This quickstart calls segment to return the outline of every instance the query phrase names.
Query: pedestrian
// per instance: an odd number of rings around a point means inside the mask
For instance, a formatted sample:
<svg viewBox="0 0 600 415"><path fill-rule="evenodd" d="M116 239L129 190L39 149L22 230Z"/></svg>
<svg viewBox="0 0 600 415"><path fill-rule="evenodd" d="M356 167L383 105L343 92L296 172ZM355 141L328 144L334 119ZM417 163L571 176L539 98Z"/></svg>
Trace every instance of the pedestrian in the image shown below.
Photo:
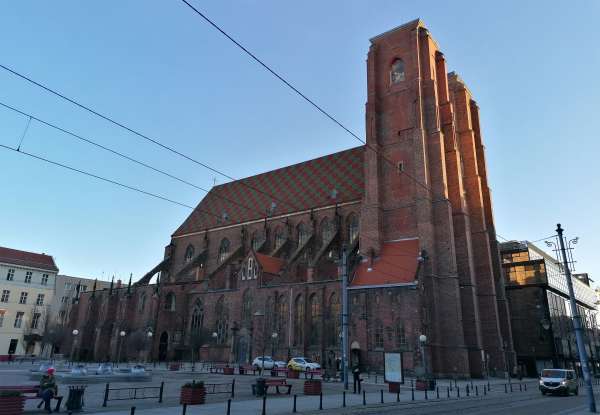
<svg viewBox="0 0 600 415"><path fill-rule="evenodd" d="M360 377L360 369L358 364L356 364L353 368L352 372L353 374L353 388L355 395L357 392L357 388L359 395L361 392L361 381L362 381Z"/></svg>
<svg viewBox="0 0 600 415"><path fill-rule="evenodd" d="M39 395L42 399L44 403L44 408L47 413L51 413L52 412L50 404L52 398L57 395L57 387L54 375L55 369L51 367L47 369L47 374L41 377L40 384Z"/></svg>

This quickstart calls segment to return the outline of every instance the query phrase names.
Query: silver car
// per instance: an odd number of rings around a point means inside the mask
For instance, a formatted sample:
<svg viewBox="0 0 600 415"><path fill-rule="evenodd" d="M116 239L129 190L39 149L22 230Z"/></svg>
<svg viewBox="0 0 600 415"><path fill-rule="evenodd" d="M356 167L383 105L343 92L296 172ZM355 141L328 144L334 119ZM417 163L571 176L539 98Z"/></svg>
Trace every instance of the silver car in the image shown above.
<svg viewBox="0 0 600 415"><path fill-rule="evenodd" d="M573 370L563 369L543 369L541 375L539 383L539 387L542 394L546 395L547 393L569 395L573 393L578 396L578 381L575 373Z"/></svg>

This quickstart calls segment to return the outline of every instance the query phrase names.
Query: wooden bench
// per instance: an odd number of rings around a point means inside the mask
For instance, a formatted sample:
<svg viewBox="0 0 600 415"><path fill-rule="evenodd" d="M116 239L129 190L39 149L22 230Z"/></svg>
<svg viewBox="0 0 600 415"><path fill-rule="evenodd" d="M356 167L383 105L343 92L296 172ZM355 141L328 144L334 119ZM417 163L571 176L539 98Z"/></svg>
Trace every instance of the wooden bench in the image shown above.
<svg viewBox="0 0 600 415"><path fill-rule="evenodd" d="M272 386L276 388L276 392L280 394L279 387L287 387L287 394L289 395L291 392L292 385L287 383L286 379L267 379L265 382L265 394L268 393L268 389Z"/></svg>
<svg viewBox="0 0 600 415"><path fill-rule="evenodd" d="M303 373L305 373L305 377L307 380L309 375L312 380L315 376L321 376L322 378L322 369L313 369L311 370L307 370Z"/></svg>
<svg viewBox="0 0 600 415"><path fill-rule="evenodd" d="M288 370L288 368L274 367L271 371L272 376L279 377L282 373L284 377L287 376Z"/></svg>
<svg viewBox="0 0 600 415"><path fill-rule="evenodd" d="M250 374L251 371L253 375L256 375L256 372L261 370L256 368L253 365L249 364L243 364L245 365L240 365L239 368L240 369L245 373L243 374Z"/></svg>
<svg viewBox="0 0 600 415"><path fill-rule="evenodd" d="M0 392L8 391L12 391L21 392L25 399L40 399L39 392L40 394L40 387L37 385L14 385L8 386L4 385L0 387ZM58 395L56 395L51 398L57 401L54 412L59 412L63 397ZM39 409L43 403L43 399L38 405Z"/></svg>

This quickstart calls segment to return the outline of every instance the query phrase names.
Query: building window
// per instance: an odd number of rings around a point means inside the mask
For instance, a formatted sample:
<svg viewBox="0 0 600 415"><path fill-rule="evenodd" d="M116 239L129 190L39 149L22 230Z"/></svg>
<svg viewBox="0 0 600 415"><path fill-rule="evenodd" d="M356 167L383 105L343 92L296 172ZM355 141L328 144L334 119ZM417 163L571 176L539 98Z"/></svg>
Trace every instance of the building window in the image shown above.
<svg viewBox="0 0 600 415"><path fill-rule="evenodd" d="M308 233L304 224L300 223L297 227L298 239L298 246L303 246L306 242L308 239Z"/></svg>
<svg viewBox="0 0 600 415"><path fill-rule="evenodd" d="M275 240L274 245L275 243L275 249L279 249L284 243L285 242L285 238L283 232L279 227L276 231L275 236Z"/></svg>
<svg viewBox="0 0 600 415"><path fill-rule="evenodd" d="M405 73L404 64L402 60L403 59L397 59L392 63L390 75L390 79L392 84L396 84L400 82L405 80Z"/></svg>
<svg viewBox="0 0 600 415"><path fill-rule="evenodd" d="M383 324L379 321L377 321L375 327L375 336L374 340L375 348L376 348L380 349L384 347L384 331Z"/></svg>
<svg viewBox="0 0 600 415"><path fill-rule="evenodd" d="M8 269L7 275L6 278L7 281L14 281L15 269Z"/></svg>
<svg viewBox="0 0 600 415"><path fill-rule="evenodd" d="M251 244L252 250L256 252L261 246L263 242L263 237L262 233L258 232L255 232L252 238Z"/></svg>
<svg viewBox="0 0 600 415"><path fill-rule="evenodd" d="M254 258L250 257L249 259L248 257L247 268L247 278L250 279L256 279L257 277L257 268L255 263Z"/></svg>
<svg viewBox="0 0 600 415"><path fill-rule="evenodd" d="M47 285L48 284L49 274L42 274L41 284L43 285Z"/></svg>
<svg viewBox="0 0 600 415"><path fill-rule="evenodd" d="M320 329L321 309L319 300L318 295L314 294L309 298L310 310L310 343L313 345L318 345L320 342Z"/></svg>
<svg viewBox="0 0 600 415"><path fill-rule="evenodd" d="M26 273L24 282L27 283L31 283L32 276L32 272L31 271L27 271Z"/></svg>
<svg viewBox="0 0 600 415"><path fill-rule="evenodd" d="M193 258L195 250L193 245L190 244L186 249L185 253L184 260L185 263L189 263Z"/></svg>
<svg viewBox="0 0 600 415"><path fill-rule="evenodd" d="M7 303L9 300L10 291L8 290L3 290L2 293L2 297L1 295L0 302L2 302Z"/></svg>
<svg viewBox="0 0 600 415"><path fill-rule="evenodd" d="M326 243L330 240L333 235L333 227L331 222L326 216L321 222L321 240L322 244Z"/></svg>
<svg viewBox="0 0 600 415"><path fill-rule="evenodd" d="M72 283L70 282L65 282L65 287L64 285L65 291L67 291L71 290L72 286Z"/></svg>
<svg viewBox="0 0 600 415"><path fill-rule="evenodd" d="M82 285L81 288L81 292L86 292L88 287L87 285Z"/></svg>
<svg viewBox="0 0 600 415"><path fill-rule="evenodd" d="M221 263L228 257L230 248L230 243L228 239L224 238L221 242L219 249L218 262Z"/></svg>
<svg viewBox="0 0 600 415"><path fill-rule="evenodd" d="M191 328L192 332L199 333L203 327L204 315L203 305L201 300L197 299L194 306L192 313L191 322Z"/></svg>
<svg viewBox="0 0 600 415"><path fill-rule="evenodd" d="M4 310L0 310L0 328L3 327L4 319L5 315L5 311Z"/></svg>
<svg viewBox="0 0 600 415"><path fill-rule="evenodd" d="M216 342L218 344L226 344L228 336L228 311L224 304L224 298L222 295L216 303L215 312L216 317L217 315L215 331L217 333Z"/></svg>
<svg viewBox="0 0 600 415"><path fill-rule="evenodd" d="M16 313L16 315L14 323L14 328L21 328L24 312L20 312L20 311Z"/></svg>
<svg viewBox="0 0 600 415"><path fill-rule="evenodd" d="M19 304L26 304L27 300L28 294L27 292L21 292L20 298L19 300Z"/></svg>
<svg viewBox="0 0 600 415"><path fill-rule="evenodd" d="M165 297L164 309L168 311L175 311L176 309L176 299L175 295L172 292L167 294L166 299Z"/></svg>
<svg viewBox="0 0 600 415"><path fill-rule="evenodd" d="M242 302L242 320L246 322L250 322L252 317L252 307L253 305L252 296L249 289L248 289L244 292Z"/></svg>
<svg viewBox="0 0 600 415"><path fill-rule="evenodd" d="M64 310L61 310L59 313L59 322L63 323L65 319L66 313Z"/></svg>
<svg viewBox="0 0 600 415"><path fill-rule="evenodd" d="M31 327L33 329L37 329L38 327L41 316L41 313L34 313L32 318Z"/></svg>
<svg viewBox="0 0 600 415"><path fill-rule="evenodd" d="M340 304L338 296L336 293L332 293L329 300L329 316L328 320L330 327L328 331L329 333L329 345L333 346L337 346L339 341L340 329L341 317L340 308Z"/></svg>
<svg viewBox="0 0 600 415"><path fill-rule="evenodd" d="M298 346L303 344L304 340L304 311L304 301L302 295L299 295L296 299L294 305L294 345Z"/></svg>
<svg viewBox="0 0 600 415"><path fill-rule="evenodd" d="M146 295L144 292L140 297L138 305L138 310L140 313L144 312L146 303Z"/></svg>
<svg viewBox="0 0 600 415"><path fill-rule="evenodd" d="M38 306L42 306L44 303L45 294L38 294L36 301L36 305Z"/></svg>
<svg viewBox="0 0 600 415"><path fill-rule="evenodd" d="M396 334L395 332L396 340L396 346L399 347L406 344L405 330L404 325L400 322L399 321L396 325Z"/></svg>
<svg viewBox="0 0 600 415"><path fill-rule="evenodd" d="M348 240L350 244L354 243L358 236L359 230L359 224L357 216L353 214L349 215L349 216L347 220L348 226Z"/></svg>

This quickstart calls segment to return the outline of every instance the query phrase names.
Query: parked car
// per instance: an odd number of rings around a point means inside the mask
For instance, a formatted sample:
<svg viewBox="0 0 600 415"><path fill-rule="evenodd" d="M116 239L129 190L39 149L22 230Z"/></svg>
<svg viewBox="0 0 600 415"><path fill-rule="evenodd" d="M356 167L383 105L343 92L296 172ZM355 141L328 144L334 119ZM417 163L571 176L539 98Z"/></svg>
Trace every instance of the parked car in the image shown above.
<svg viewBox="0 0 600 415"><path fill-rule="evenodd" d="M112 363L101 363L96 370L96 374L99 375L111 375L113 372L113 367Z"/></svg>
<svg viewBox="0 0 600 415"><path fill-rule="evenodd" d="M294 357L288 362L287 367L294 370L299 371L313 370L321 368L320 364L311 360L311 359L304 357Z"/></svg>
<svg viewBox="0 0 600 415"><path fill-rule="evenodd" d="M274 360L271 356L260 356L253 359L252 366L257 369L271 369L281 367L286 367L286 363L282 361L278 361Z"/></svg>
<svg viewBox="0 0 600 415"><path fill-rule="evenodd" d="M539 387L542 395L546 395L548 393L554 393L563 394L568 396L571 392L578 396L578 381L575 373L573 370L563 369L543 369L539 381Z"/></svg>

